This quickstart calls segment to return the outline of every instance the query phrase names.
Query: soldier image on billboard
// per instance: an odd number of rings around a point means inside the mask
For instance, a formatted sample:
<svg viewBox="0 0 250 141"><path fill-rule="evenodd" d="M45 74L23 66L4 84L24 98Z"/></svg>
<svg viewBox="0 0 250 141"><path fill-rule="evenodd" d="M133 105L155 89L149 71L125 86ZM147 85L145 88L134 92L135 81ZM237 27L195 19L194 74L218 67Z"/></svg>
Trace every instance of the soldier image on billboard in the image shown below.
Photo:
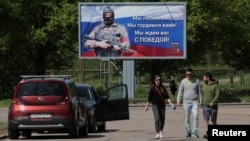
<svg viewBox="0 0 250 141"><path fill-rule="evenodd" d="M129 50L130 45L127 31L124 25L116 23L115 20L115 15L114 10L110 7L108 6L104 8L103 13L103 22L95 27L93 29L89 35L85 35L84 38L84 44L86 48L90 49L94 49L94 50L96 57L118 57L122 55L122 51L124 50L133 52L133 50Z"/></svg>

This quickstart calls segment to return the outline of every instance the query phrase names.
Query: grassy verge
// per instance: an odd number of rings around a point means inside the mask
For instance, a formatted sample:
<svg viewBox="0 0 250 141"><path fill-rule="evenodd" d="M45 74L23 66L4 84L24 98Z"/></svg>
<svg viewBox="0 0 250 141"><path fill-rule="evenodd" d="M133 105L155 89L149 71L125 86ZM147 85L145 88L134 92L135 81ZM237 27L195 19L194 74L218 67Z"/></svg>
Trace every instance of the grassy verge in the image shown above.
<svg viewBox="0 0 250 141"><path fill-rule="evenodd" d="M4 100L0 100L0 107L8 107L10 104L12 100L10 99L2 99Z"/></svg>

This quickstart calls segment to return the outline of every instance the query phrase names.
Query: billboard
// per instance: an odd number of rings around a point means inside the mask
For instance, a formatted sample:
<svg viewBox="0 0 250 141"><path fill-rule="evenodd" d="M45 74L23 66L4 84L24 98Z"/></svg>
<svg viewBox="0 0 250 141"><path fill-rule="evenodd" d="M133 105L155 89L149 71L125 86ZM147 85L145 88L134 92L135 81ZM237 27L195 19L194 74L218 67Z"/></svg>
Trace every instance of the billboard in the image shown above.
<svg viewBox="0 0 250 141"><path fill-rule="evenodd" d="M105 58L110 59L186 59L186 2L165 2L153 3L149 2L147 3L78 3L79 17L79 59L101 59Z"/></svg>

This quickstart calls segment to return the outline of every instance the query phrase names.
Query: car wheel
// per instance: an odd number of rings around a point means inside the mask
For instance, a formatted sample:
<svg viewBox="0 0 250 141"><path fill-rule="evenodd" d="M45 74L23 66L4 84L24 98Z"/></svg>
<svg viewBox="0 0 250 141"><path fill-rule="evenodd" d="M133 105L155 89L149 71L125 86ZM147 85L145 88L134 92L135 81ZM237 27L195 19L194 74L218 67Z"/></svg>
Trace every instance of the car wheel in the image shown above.
<svg viewBox="0 0 250 141"><path fill-rule="evenodd" d="M72 128L69 129L69 136L73 138L75 138L79 137L79 120L78 119L74 122L74 126L73 124Z"/></svg>
<svg viewBox="0 0 250 141"><path fill-rule="evenodd" d="M105 131L106 129L106 122L104 120L102 125L98 125L97 127L99 132L100 131Z"/></svg>
<svg viewBox="0 0 250 141"><path fill-rule="evenodd" d="M23 137L30 138L32 133L31 130L24 130L26 131L22 131L21 134Z"/></svg>
<svg viewBox="0 0 250 141"><path fill-rule="evenodd" d="M19 130L12 129L8 129L8 135L9 139L18 139L20 134Z"/></svg>
<svg viewBox="0 0 250 141"><path fill-rule="evenodd" d="M93 124L89 126L89 131L92 132L96 132L97 128L96 116L94 116L93 119Z"/></svg>

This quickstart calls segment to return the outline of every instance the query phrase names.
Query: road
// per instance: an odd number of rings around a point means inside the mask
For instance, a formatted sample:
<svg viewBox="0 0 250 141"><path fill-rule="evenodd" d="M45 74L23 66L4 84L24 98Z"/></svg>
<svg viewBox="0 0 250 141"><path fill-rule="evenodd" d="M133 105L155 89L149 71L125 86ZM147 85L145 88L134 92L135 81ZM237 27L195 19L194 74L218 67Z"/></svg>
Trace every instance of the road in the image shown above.
<svg viewBox="0 0 250 141"><path fill-rule="evenodd" d="M102 141L147 141L155 141L154 136L155 136L153 115L151 107L147 112L144 111L144 107L140 107L136 106L134 107L130 106L130 120L116 121L107 122L107 131L103 132L91 133L86 137L81 137L73 140ZM177 110L173 110L169 107L167 107L166 116L166 122L165 127L163 131L165 138L157 140L162 141L182 141L186 140L191 141L198 141L207 140L202 138L204 131L203 125L202 112L200 108L199 125L199 130L200 138L196 138L186 139L185 136L184 121L184 117L182 107L177 108ZM219 107L218 124L245 124L250 125L250 105L220 105ZM53 141L57 140L72 141L67 134L32 134L32 136L29 140L21 137L19 140L24 140L33 141L42 140ZM5 114L7 113L6 108L5 110L1 109L0 114L0 119L2 120L7 118ZM6 138L2 140L8 141L10 139Z"/></svg>

